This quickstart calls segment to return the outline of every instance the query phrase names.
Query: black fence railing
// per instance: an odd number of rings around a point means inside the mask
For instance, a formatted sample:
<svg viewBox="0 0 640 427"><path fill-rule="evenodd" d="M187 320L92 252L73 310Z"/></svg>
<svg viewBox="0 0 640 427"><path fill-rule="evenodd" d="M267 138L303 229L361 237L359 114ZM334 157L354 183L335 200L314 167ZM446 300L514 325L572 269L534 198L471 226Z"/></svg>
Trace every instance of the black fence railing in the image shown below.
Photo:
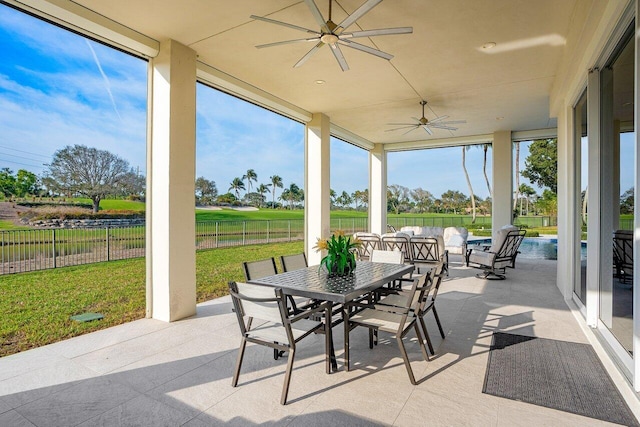
<svg viewBox="0 0 640 427"><path fill-rule="evenodd" d="M135 226L96 228L8 230L0 232L0 275L140 257L145 256L145 226ZM284 220L218 221L196 222L195 246L197 250L246 245L282 242L299 241L304 239L304 219ZM393 217L387 222L398 230L404 226L468 226L471 222L471 217ZM368 217L356 218L333 218L330 225L332 230L340 229L348 234L368 230ZM552 226L557 224L556 217L521 217L515 222L532 227L541 226ZM491 217L477 217L476 224L484 224L491 227Z"/></svg>

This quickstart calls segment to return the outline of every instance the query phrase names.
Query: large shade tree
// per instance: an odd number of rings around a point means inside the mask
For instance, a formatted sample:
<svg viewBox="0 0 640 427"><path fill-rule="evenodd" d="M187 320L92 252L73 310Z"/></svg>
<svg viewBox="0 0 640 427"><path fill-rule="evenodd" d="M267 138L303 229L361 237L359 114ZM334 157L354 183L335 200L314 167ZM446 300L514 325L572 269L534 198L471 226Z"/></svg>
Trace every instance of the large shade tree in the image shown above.
<svg viewBox="0 0 640 427"><path fill-rule="evenodd" d="M82 145L75 145L66 147L55 152L51 163L46 174L49 184L54 183L56 191L68 194L78 194L90 198L93 205L93 212L98 212L100 201L106 197L122 194L132 183L132 175L136 175L127 161L105 150L100 150Z"/></svg>
<svg viewBox="0 0 640 427"><path fill-rule="evenodd" d="M522 176L526 177L532 182L541 187L550 189L553 193L557 193L557 139L552 138L548 139L537 140L533 141L529 147L529 154L525 161L525 168L522 172Z"/></svg>

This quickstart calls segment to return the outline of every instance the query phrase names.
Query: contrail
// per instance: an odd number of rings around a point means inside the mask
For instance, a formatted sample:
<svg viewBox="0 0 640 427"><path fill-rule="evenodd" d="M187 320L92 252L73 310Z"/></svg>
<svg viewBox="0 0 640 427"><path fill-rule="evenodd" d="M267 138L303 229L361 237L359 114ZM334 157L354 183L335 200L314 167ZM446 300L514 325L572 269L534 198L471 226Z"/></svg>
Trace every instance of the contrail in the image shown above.
<svg viewBox="0 0 640 427"><path fill-rule="evenodd" d="M122 117L121 117L116 105L114 98L112 94L110 86L110 82L107 76L104 72L102 68L98 58L92 46L86 38L85 41L90 49L93 56L95 62L103 78L105 85L107 91L111 101L113 107L118 117L122 122Z"/></svg>

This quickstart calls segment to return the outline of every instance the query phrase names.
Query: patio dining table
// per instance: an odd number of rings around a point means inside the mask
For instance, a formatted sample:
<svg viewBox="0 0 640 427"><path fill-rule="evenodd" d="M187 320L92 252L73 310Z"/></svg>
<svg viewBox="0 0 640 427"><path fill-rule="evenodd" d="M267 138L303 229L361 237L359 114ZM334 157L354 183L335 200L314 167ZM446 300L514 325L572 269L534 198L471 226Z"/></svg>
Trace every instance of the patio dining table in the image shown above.
<svg viewBox="0 0 640 427"><path fill-rule="evenodd" d="M326 271L316 266L312 266L252 280L249 283L281 288L285 294L304 297L322 301L329 301L339 305L345 327L345 334L348 327L348 322L344 322L348 313L345 312L345 303L351 302L364 295L388 283L398 279L413 271L414 266L407 264L394 264L363 261L358 261L354 273L344 276L329 276ZM348 370L349 350L345 344L345 369ZM332 350L331 358L333 369L337 370L337 363ZM331 310L328 317L331 319Z"/></svg>

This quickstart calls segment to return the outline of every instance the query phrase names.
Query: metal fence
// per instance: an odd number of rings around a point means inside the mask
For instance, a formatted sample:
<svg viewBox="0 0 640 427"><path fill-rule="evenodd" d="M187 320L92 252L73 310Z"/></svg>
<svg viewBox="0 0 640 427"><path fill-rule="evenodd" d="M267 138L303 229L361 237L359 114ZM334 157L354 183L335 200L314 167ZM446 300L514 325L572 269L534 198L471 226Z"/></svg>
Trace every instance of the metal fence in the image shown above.
<svg viewBox="0 0 640 427"><path fill-rule="evenodd" d="M142 257L145 255L145 226L140 226L81 229L41 229L0 231L0 275L123 259ZM299 241L304 239L304 219L294 220L216 221L196 222L195 246L197 250L236 246L282 242ZM389 224L399 229L403 226L467 226L472 220L467 217L402 217L389 219ZM330 226L332 230L340 229L348 234L368 230L368 220L365 216L356 218L335 218L331 220ZM555 217L519 217L517 223L533 226L557 225ZM476 224L486 224L491 227L491 217L477 217Z"/></svg>

